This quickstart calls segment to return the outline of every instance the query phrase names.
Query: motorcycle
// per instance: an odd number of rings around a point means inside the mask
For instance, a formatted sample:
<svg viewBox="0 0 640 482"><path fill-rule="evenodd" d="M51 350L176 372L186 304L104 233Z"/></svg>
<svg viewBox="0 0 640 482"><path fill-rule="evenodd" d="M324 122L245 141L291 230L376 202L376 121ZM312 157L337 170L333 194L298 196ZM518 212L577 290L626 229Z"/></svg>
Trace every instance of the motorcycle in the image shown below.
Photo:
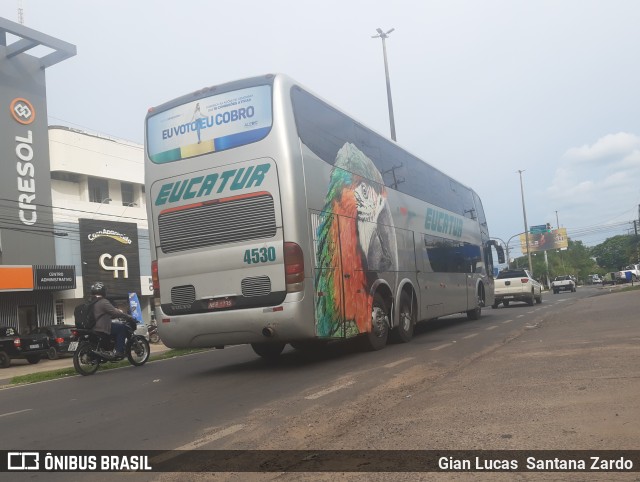
<svg viewBox="0 0 640 482"><path fill-rule="evenodd" d="M100 365L109 362L117 362L122 359L115 356L113 351L115 347L115 337L90 330L74 329L74 340L70 343L68 351L73 352L73 362L76 372L81 375L92 375L97 371ZM133 323L126 323L127 331L125 346L125 354L130 363L135 366L142 366L148 361L150 354L150 347L148 341L142 336L134 334L136 327Z"/></svg>
<svg viewBox="0 0 640 482"><path fill-rule="evenodd" d="M151 320L153 321L148 325L147 325L149 337L149 341L152 343L156 344L160 342L160 336L159 336L157 324L155 320Z"/></svg>

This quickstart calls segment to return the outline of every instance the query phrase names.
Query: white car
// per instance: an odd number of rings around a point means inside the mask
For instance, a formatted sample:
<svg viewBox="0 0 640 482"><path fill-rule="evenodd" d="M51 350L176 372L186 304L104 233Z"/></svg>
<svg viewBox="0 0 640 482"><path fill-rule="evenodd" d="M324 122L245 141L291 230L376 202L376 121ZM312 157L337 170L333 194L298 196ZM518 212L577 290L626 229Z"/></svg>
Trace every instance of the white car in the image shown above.
<svg viewBox="0 0 640 482"><path fill-rule="evenodd" d="M495 299L492 307L496 309L501 302L506 308L513 301L522 301L532 305L535 303L542 304L542 287L540 283L532 277L526 269L508 269L500 272L495 280Z"/></svg>
<svg viewBox="0 0 640 482"><path fill-rule="evenodd" d="M620 271L616 276L620 282L637 281L640 279L640 264L633 264L627 266Z"/></svg>
<svg viewBox="0 0 640 482"><path fill-rule="evenodd" d="M561 276L556 276L551 284L551 288L554 294L557 294L561 291L565 291L576 292L576 282L574 277L570 275L563 275Z"/></svg>

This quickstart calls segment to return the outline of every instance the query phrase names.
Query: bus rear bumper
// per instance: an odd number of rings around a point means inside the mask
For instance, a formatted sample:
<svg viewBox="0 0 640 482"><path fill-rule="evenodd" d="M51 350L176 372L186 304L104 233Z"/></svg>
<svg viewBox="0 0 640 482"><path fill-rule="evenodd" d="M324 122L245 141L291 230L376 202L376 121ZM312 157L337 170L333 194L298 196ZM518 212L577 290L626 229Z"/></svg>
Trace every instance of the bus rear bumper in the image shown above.
<svg viewBox="0 0 640 482"><path fill-rule="evenodd" d="M272 342L287 343L293 341L313 339L315 335L314 308L313 303L306 301L314 297L300 294L289 294L283 303L277 306L194 314L171 316L164 314L160 306L155 307L159 328L159 335L166 346L172 348L201 348L240 344Z"/></svg>

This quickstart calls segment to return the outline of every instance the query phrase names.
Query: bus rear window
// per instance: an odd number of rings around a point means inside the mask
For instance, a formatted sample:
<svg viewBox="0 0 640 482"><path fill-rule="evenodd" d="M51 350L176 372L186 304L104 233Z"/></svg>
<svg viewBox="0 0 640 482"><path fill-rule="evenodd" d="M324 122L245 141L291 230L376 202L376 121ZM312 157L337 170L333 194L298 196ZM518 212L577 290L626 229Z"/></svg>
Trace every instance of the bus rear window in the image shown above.
<svg viewBox="0 0 640 482"><path fill-rule="evenodd" d="M197 100L178 106L148 117L146 129L147 135L147 152L151 161L158 164L176 161L214 152L226 150L261 140L269 133L272 123L271 88L268 84L219 94Z"/></svg>

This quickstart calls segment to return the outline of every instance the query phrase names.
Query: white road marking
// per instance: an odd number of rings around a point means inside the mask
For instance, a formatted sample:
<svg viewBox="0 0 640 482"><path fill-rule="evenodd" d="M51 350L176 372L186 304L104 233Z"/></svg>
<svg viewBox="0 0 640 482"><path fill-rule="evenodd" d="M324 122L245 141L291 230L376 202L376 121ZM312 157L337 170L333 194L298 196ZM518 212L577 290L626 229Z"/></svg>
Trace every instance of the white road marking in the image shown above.
<svg viewBox="0 0 640 482"><path fill-rule="evenodd" d="M529 311L526 313L530 314L534 313L536 310L531 310L533 311Z"/></svg>
<svg viewBox="0 0 640 482"><path fill-rule="evenodd" d="M179 455L178 451L185 450L192 450L224 437L225 437L241 430L246 426L243 424L237 424L205 436L199 439L179 447L171 451L165 452L151 459L151 462L157 464L171 459Z"/></svg>
<svg viewBox="0 0 640 482"><path fill-rule="evenodd" d="M509 320L504 321L501 323L506 324L511 322L514 320L509 319Z"/></svg>
<svg viewBox="0 0 640 482"><path fill-rule="evenodd" d="M486 331L492 330L498 328L498 326L496 325L488 327L487 326Z"/></svg>
<svg viewBox="0 0 640 482"><path fill-rule="evenodd" d="M192 450L232 434L241 430L246 426L243 424L236 424L238 425L233 425L222 430L213 433L194 441L177 448L174 450Z"/></svg>
<svg viewBox="0 0 640 482"><path fill-rule="evenodd" d="M474 337L478 335L478 333L475 333L468 335L462 338L465 339L469 339Z"/></svg>
<svg viewBox="0 0 640 482"><path fill-rule="evenodd" d="M33 409L24 409L19 411L9 412L4 414L0 414L0 417L8 416L17 414L30 411Z"/></svg>
<svg viewBox="0 0 640 482"><path fill-rule="evenodd" d="M411 357L410 358L406 358L387 364L382 366L385 368L392 368L399 365L412 360L415 358Z"/></svg>
<svg viewBox="0 0 640 482"><path fill-rule="evenodd" d="M335 385L326 389L320 391L314 394L305 397L305 399L310 400L314 400L326 395L334 392L348 387L355 383L353 381L349 381L339 385Z"/></svg>
<svg viewBox="0 0 640 482"><path fill-rule="evenodd" d="M525 316L523 315L518 315L517 318L521 318Z"/></svg>
<svg viewBox="0 0 640 482"><path fill-rule="evenodd" d="M430 351L436 351L447 347L452 345L452 343L447 343L442 345L441 345L437 347L430 349Z"/></svg>

